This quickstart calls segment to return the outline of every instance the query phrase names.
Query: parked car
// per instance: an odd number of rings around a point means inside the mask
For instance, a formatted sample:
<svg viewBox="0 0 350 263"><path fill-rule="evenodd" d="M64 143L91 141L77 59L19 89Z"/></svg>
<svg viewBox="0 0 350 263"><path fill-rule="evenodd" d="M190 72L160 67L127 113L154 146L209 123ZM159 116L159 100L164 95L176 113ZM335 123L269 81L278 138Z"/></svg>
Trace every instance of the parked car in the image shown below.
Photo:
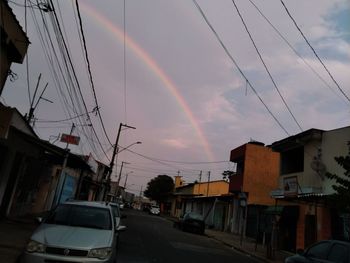
<svg viewBox="0 0 350 263"><path fill-rule="evenodd" d="M193 212L188 212L176 222L174 222L174 227L180 228L181 230L185 231L194 232L200 234L204 234L205 230L205 223L204 218L200 214Z"/></svg>
<svg viewBox="0 0 350 263"><path fill-rule="evenodd" d="M150 214L155 215L160 215L160 207L157 205L152 205L149 211Z"/></svg>
<svg viewBox="0 0 350 263"><path fill-rule="evenodd" d="M321 241L314 244L308 248L304 251L299 249L297 255L292 256L285 259L285 263L307 263L311 262L316 263L321 262L325 263L326 262L350 263L350 243L341 241L333 240L329 240L325 241Z"/></svg>
<svg viewBox="0 0 350 263"><path fill-rule="evenodd" d="M120 226L117 221L111 205L107 203L82 201L70 201L59 205L46 217L32 235L19 261L23 263L50 262L116 262L116 247L119 231L125 230L125 226Z"/></svg>

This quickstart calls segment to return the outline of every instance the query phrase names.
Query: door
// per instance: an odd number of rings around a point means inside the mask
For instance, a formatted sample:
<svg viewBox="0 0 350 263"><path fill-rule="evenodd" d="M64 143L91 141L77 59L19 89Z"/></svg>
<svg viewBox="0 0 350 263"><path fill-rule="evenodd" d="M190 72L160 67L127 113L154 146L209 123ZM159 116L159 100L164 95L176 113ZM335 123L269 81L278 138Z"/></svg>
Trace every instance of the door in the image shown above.
<svg viewBox="0 0 350 263"><path fill-rule="evenodd" d="M306 215L305 218L305 226L304 237L305 247L307 247L316 242L316 216L314 215Z"/></svg>

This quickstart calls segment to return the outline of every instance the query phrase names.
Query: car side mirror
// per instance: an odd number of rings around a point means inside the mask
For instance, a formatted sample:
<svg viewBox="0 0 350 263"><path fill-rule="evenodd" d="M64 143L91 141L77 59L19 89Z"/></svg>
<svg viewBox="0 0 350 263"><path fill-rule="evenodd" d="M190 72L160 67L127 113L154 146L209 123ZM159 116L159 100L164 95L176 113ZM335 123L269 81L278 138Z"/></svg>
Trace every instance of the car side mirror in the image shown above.
<svg viewBox="0 0 350 263"><path fill-rule="evenodd" d="M118 232L122 232L126 230L128 228L125 226L118 226L116 230Z"/></svg>

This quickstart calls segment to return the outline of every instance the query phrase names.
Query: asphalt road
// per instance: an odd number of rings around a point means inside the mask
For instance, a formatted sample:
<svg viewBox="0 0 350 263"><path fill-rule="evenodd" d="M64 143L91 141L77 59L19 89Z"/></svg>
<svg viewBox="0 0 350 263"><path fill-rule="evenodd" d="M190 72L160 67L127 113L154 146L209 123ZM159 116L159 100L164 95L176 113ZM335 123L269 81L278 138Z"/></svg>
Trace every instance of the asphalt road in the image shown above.
<svg viewBox="0 0 350 263"><path fill-rule="evenodd" d="M123 213L128 217L122 221L123 225L127 226L127 230L121 234L118 250L118 263L146 263L160 262L169 263L174 262L178 263L195 262L204 263L208 262L213 263L230 263L234 262L247 263L255 263L260 262L255 259L231 249L220 243L204 235L200 235L184 232L174 228L172 222L165 218L157 216L151 216L144 212L133 210L124 210Z"/></svg>

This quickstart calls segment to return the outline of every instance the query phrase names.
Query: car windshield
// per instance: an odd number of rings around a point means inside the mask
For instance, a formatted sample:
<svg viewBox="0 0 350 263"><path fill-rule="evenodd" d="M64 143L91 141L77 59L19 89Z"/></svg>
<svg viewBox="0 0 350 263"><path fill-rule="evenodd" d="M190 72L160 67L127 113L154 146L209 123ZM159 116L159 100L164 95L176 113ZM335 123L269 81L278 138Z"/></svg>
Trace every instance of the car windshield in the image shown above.
<svg viewBox="0 0 350 263"><path fill-rule="evenodd" d="M112 227L111 222L110 213L108 209L78 205L65 204L63 205L59 205L49 216L45 221L46 224L52 224L73 226L91 228L110 230Z"/></svg>

